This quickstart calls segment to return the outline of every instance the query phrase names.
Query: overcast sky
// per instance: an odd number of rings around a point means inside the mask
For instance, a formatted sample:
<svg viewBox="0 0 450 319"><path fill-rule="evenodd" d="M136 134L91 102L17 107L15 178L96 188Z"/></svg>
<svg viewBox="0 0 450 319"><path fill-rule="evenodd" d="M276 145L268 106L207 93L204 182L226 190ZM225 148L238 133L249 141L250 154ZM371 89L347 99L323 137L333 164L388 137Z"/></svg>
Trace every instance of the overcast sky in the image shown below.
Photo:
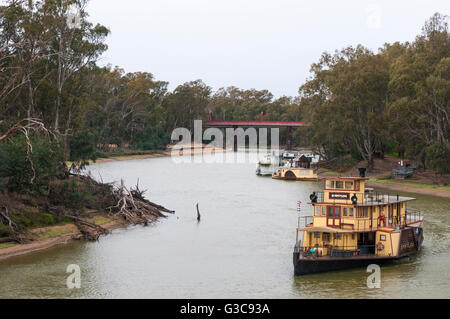
<svg viewBox="0 0 450 319"><path fill-rule="evenodd" d="M361 44L376 51L385 42L412 41L421 30L424 22L436 12L450 15L450 0L388 0L384 1L344 0L338 1L284 0L92 0L87 8L92 22L98 22L110 28L111 34L108 39L109 50L102 58L100 64L118 65L128 72L143 71L152 73L156 79L170 82L170 89L191 80L201 79L215 89L232 85L245 89L269 89L276 97L284 95L297 96L299 86L309 77L310 65L318 60L322 52Z"/></svg>

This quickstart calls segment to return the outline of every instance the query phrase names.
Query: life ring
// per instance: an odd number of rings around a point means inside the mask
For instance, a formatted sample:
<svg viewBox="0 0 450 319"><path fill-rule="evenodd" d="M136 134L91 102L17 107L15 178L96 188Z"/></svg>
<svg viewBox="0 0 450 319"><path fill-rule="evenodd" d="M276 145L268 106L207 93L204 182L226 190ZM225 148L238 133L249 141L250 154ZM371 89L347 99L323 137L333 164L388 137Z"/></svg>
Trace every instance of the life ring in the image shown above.
<svg viewBox="0 0 450 319"><path fill-rule="evenodd" d="M382 242L378 242L376 246L378 251L380 251L384 250L385 247L383 243Z"/></svg>

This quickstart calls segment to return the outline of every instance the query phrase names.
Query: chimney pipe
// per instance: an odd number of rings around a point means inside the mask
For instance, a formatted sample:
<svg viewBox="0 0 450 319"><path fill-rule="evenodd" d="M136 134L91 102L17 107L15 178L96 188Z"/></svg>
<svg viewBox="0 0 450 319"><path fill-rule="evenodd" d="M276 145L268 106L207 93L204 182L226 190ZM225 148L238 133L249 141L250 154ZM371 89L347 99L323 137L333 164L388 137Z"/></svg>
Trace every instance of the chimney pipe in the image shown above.
<svg viewBox="0 0 450 319"><path fill-rule="evenodd" d="M363 178L365 178L366 177L366 173L367 169L365 168L359 168L360 177Z"/></svg>

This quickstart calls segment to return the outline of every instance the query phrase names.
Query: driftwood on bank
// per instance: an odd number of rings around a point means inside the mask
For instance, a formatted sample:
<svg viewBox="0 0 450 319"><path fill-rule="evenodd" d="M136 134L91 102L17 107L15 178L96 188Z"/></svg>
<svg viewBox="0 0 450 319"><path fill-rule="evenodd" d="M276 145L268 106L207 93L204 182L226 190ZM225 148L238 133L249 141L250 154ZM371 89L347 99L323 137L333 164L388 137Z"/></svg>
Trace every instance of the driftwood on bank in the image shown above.
<svg viewBox="0 0 450 319"><path fill-rule="evenodd" d="M81 218L74 216L70 216L66 215L66 217L71 219L75 222L74 223L80 232L83 236L85 240L92 241L96 241L98 240L100 236L109 234L110 232L106 229L100 226L93 223L87 221Z"/></svg>
<svg viewBox="0 0 450 319"><path fill-rule="evenodd" d="M7 206L4 206L0 207L0 223L2 223L8 226L10 230L11 234L11 240L20 244L24 243L28 241L26 237L24 232L19 231L17 226L15 222L13 221L9 215L9 212Z"/></svg>
<svg viewBox="0 0 450 319"><path fill-rule="evenodd" d="M120 186L112 189L112 194L118 204L109 208L110 213L114 215L123 217L127 222L127 223L136 225L141 224L147 225L151 222L155 221L159 218L163 218L168 217L161 212L171 213L172 214L175 212L153 203L146 199L143 195L146 192L140 190L138 185L134 188L128 189L124 184L123 179Z"/></svg>
<svg viewBox="0 0 450 319"><path fill-rule="evenodd" d="M117 204L108 208L110 214L121 217L129 224L136 225L141 224L146 225L157 220L159 218L166 217L162 212L170 213L173 214L174 212L162 206L152 203L144 197L145 190L141 191L138 185L134 188L127 189L122 180L120 187L109 184L111 187L110 193L111 199ZM75 224L83 236L85 240L96 241L100 236L108 234L110 233L107 229L76 216L66 216L67 217L73 219ZM87 179L91 183L98 185L105 185L107 184L99 183L87 175L82 178Z"/></svg>

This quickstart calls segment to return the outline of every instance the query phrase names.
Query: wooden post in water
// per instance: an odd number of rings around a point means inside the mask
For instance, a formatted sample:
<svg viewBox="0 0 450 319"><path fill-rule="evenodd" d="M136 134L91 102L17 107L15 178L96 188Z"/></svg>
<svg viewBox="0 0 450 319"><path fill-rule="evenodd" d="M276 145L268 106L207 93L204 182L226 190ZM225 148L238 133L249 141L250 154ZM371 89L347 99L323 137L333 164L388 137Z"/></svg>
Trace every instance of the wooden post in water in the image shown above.
<svg viewBox="0 0 450 319"><path fill-rule="evenodd" d="M201 220L201 215L199 209L199 205L198 202L196 206L197 210L197 221L200 222Z"/></svg>

